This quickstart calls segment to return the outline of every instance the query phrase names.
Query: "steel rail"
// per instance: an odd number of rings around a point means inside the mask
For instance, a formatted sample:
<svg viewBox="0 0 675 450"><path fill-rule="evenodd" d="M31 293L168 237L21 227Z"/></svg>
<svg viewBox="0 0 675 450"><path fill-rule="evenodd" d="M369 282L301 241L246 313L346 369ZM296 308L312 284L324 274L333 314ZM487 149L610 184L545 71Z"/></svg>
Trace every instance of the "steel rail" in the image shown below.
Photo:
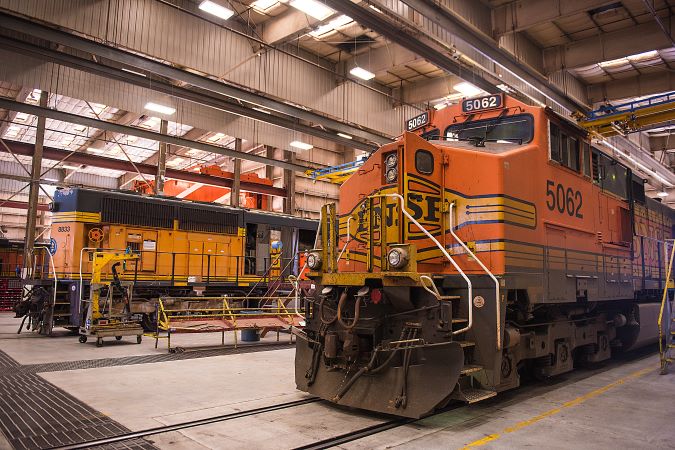
<svg viewBox="0 0 675 450"><path fill-rule="evenodd" d="M298 400L275 405L257 408L200 419L173 424L150 428L143 430L119 434L110 437L87 441L57 447L53 447L49 450L70 450L85 449L144 437L189 428L216 423L269 412L317 402L322 400L316 397L306 399Z"/></svg>
<svg viewBox="0 0 675 450"><path fill-rule="evenodd" d="M356 440L364 438L385 431L415 422L421 419L407 418L399 418L354 431L346 433L302 446L297 447L293 450L317 450L330 448Z"/></svg>

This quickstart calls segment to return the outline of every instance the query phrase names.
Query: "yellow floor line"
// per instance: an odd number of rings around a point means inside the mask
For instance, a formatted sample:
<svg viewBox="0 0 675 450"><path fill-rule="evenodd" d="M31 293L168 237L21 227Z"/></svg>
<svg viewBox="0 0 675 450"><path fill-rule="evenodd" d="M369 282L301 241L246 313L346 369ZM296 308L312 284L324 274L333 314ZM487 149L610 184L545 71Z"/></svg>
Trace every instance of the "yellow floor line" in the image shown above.
<svg viewBox="0 0 675 450"><path fill-rule="evenodd" d="M546 418L562 412L563 409L573 407L583 403L588 400L600 395L631 380L641 377L654 370L654 367L646 367L614 382L585 394L570 401L565 402L558 407L549 410L531 418L517 423L514 425L503 429L500 433L490 434L465 446L464 449L479 447L496 440L507 434L512 433L538 422Z"/></svg>

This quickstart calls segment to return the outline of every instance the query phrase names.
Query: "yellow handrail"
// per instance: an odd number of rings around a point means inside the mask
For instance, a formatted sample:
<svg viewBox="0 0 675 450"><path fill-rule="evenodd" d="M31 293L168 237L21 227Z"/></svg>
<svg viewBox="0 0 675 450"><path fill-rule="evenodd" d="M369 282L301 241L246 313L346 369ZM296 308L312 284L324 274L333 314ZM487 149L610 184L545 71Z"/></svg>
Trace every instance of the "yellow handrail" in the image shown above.
<svg viewBox="0 0 675 450"><path fill-rule="evenodd" d="M668 252L667 251L668 242L671 242L672 247L670 254L664 288L661 303L659 315L657 323L658 323L659 337L659 350L662 362L664 365L666 357L667 345L664 349L664 337L666 337L663 332L663 316L668 295L669 282L671 278L673 263L675 256L675 240L664 240L664 253ZM672 320L669 316L667 320Z"/></svg>

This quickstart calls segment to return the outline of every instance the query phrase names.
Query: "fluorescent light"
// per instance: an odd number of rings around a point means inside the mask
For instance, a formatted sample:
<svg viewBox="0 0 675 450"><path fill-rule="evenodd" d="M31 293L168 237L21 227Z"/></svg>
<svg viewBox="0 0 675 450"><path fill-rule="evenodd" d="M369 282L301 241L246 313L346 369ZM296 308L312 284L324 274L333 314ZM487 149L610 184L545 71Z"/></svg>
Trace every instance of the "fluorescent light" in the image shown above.
<svg viewBox="0 0 675 450"><path fill-rule="evenodd" d="M104 149L101 149L90 147L88 149L87 147L87 152L98 154L106 153Z"/></svg>
<svg viewBox="0 0 675 450"><path fill-rule="evenodd" d="M292 0L290 3L291 6L301 11L306 14L311 16L319 20L323 20L325 19L335 12L333 9L327 6L319 1L315 0Z"/></svg>
<svg viewBox="0 0 675 450"><path fill-rule="evenodd" d="M628 59L624 57L617 59L599 62L598 65L603 68L608 67L612 67L621 65L626 64L628 63Z"/></svg>
<svg viewBox="0 0 675 450"><path fill-rule="evenodd" d="M143 73L135 71L130 69L124 68L120 69L126 72L141 76L145 77L147 76Z"/></svg>
<svg viewBox="0 0 675 450"><path fill-rule="evenodd" d="M268 10L274 6L278 3L278 0L255 0L250 6L259 11L264 12Z"/></svg>
<svg viewBox="0 0 675 450"><path fill-rule="evenodd" d="M25 113L19 112L18 112L15 117L16 120L22 122L26 122L29 117L29 115Z"/></svg>
<svg viewBox="0 0 675 450"><path fill-rule="evenodd" d="M46 181L57 182L59 182L59 180L55 178L47 177L46 177L42 180Z"/></svg>
<svg viewBox="0 0 675 450"><path fill-rule="evenodd" d="M206 139L211 142L216 142L223 138L226 135L223 133L217 133L210 137Z"/></svg>
<svg viewBox="0 0 675 450"><path fill-rule="evenodd" d="M77 166L75 166L62 164L61 167L62 168L64 169L77 170L81 167Z"/></svg>
<svg viewBox="0 0 675 450"><path fill-rule="evenodd" d="M303 150L308 150L313 148L313 145L299 141L291 141L289 145L296 148Z"/></svg>
<svg viewBox="0 0 675 450"><path fill-rule="evenodd" d="M438 103L433 106L435 110L441 110L447 107L448 106L446 102L440 102L442 103Z"/></svg>
<svg viewBox="0 0 675 450"><path fill-rule="evenodd" d="M375 74L367 70L357 66L350 70L350 74L367 81L375 77Z"/></svg>
<svg viewBox="0 0 675 450"><path fill-rule="evenodd" d="M72 129L78 132L82 132L86 130L86 126L82 125L74 125Z"/></svg>
<svg viewBox="0 0 675 450"><path fill-rule="evenodd" d="M633 62L645 60L654 58L658 56L660 56L659 55L658 51L654 50L649 51L631 55L627 56L627 59Z"/></svg>
<svg viewBox="0 0 675 450"><path fill-rule="evenodd" d="M352 138L353 140L353 137L349 135L342 133L338 132L337 135L343 138L351 140Z"/></svg>
<svg viewBox="0 0 675 450"><path fill-rule="evenodd" d="M229 19L235 12L212 1L206 0L199 5L199 9L203 11L225 20Z"/></svg>
<svg viewBox="0 0 675 450"><path fill-rule="evenodd" d="M151 102L147 102L145 106L145 109L163 114L167 115L171 115L175 113L176 109L171 107Z"/></svg>
<svg viewBox="0 0 675 450"><path fill-rule="evenodd" d="M251 109L267 114L271 114L271 112L270 111L263 108L258 107L254 107Z"/></svg>
<svg viewBox="0 0 675 450"><path fill-rule="evenodd" d="M470 83L465 81L457 84L452 87L456 90L461 93L466 97L471 97L479 94L484 91Z"/></svg>
<svg viewBox="0 0 675 450"><path fill-rule="evenodd" d="M664 190L662 191L657 192L656 196L663 198L667 197L670 194Z"/></svg>
<svg viewBox="0 0 675 450"><path fill-rule="evenodd" d="M343 27L353 22L352 18L346 15L342 15L321 26L309 34L317 38Z"/></svg>

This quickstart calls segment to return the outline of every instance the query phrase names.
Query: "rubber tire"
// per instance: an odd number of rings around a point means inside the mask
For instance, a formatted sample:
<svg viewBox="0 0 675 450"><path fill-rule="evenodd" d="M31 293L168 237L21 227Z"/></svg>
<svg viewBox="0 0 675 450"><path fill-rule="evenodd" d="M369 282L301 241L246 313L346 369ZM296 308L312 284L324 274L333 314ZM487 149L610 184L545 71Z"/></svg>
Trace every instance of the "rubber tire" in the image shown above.
<svg viewBox="0 0 675 450"><path fill-rule="evenodd" d="M115 338L118 342L119 341L122 339L122 336L115 336Z"/></svg>
<svg viewBox="0 0 675 450"><path fill-rule="evenodd" d="M87 342L87 336L83 335L80 335L79 338L79 342L84 344L85 343Z"/></svg>
<svg viewBox="0 0 675 450"><path fill-rule="evenodd" d="M137 335L137 344L141 344L142 340L142 335Z"/></svg>
<svg viewBox="0 0 675 450"><path fill-rule="evenodd" d="M103 345L103 339L101 338L97 338L96 346L98 347L102 347Z"/></svg>

